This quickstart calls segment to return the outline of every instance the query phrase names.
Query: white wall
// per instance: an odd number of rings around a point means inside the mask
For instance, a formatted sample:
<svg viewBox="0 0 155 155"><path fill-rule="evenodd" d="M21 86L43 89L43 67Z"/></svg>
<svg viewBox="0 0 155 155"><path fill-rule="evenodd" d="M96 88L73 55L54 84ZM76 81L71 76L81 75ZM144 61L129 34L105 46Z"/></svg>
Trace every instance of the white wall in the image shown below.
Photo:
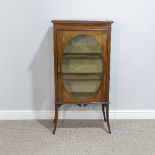
<svg viewBox="0 0 155 155"><path fill-rule="evenodd" d="M155 42L155 22L154 18L155 14L155 0L99 0L77 0L79 1L68 0L0 0L0 110L50 110L53 105L53 99L54 95L53 86L53 59L51 37L51 25L50 21L54 19L68 18L73 19L79 18L83 19L106 18L114 20L112 35L111 66L111 91L110 95L111 103L111 109L115 110L146 109L155 109Z"/></svg>

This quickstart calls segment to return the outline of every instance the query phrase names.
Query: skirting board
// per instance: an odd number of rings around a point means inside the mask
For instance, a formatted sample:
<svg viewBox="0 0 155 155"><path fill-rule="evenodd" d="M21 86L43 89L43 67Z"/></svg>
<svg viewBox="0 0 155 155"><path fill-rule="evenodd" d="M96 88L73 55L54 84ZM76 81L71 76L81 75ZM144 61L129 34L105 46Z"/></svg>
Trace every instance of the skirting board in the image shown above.
<svg viewBox="0 0 155 155"><path fill-rule="evenodd" d="M0 111L0 120L26 120L43 119L53 119L54 117L54 111ZM111 110L110 113L110 119L155 119L155 110ZM103 116L102 111L59 111L59 119L103 119Z"/></svg>

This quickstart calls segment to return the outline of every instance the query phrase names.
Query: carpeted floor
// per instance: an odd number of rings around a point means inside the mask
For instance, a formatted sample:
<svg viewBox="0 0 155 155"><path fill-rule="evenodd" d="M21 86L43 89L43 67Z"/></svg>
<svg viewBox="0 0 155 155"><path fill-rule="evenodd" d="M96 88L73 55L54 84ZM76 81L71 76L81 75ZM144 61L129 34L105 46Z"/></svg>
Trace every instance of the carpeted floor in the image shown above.
<svg viewBox="0 0 155 155"><path fill-rule="evenodd" d="M52 134L53 124L50 120L38 120L34 121L0 121L0 155L155 155L155 120L111 120L111 126L112 134L107 133L106 124L101 120L64 120L59 121L57 130L55 135Z"/></svg>

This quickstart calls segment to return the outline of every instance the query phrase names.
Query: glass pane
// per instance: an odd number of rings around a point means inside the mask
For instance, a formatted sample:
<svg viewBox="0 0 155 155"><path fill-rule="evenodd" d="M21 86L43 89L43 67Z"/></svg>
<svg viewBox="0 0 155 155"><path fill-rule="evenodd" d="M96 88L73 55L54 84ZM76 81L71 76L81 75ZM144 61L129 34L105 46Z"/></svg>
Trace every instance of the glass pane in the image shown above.
<svg viewBox="0 0 155 155"><path fill-rule="evenodd" d="M102 53L101 48L99 44L93 37L86 35L79 35L75 37L74 37L70 40L69 40L64 49L62 59L62 75L64 86L67 92L69 92L72 96L77 97L87 97L93 95L98 89L100 85L102 76Z"/></svg>

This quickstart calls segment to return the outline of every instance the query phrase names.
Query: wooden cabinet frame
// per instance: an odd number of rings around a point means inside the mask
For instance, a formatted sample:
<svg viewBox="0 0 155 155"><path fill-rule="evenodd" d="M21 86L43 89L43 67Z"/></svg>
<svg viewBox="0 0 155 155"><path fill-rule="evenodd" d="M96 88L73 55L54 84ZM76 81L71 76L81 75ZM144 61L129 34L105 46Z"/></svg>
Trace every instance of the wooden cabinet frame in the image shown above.
<svg viewBox="0 0 155 155"><path fill-rule="evenodd" d="M110 129L109 118L109 92L110 70L110 57L111 35L111 27L112 21L75 21L59 20L55 20L51 22L53 22L54 36L54 54L55 84L55 116L54 121L55 125L54 127L53 134L55 134L58 118L58 107L66 103L69 104L76 104L80 105L82 104L86 105L86 103L93 104L102 104L102 109L105 123L106 121L107 123L109 133L111 133ZM100 44L102 52L102 77L100 85L96 92L91 96L80 98L75 97L65 90L62 75L62 60L64 47L69 40L74 37L79 35L87 35L92 37L93 38Z"/></svg>

